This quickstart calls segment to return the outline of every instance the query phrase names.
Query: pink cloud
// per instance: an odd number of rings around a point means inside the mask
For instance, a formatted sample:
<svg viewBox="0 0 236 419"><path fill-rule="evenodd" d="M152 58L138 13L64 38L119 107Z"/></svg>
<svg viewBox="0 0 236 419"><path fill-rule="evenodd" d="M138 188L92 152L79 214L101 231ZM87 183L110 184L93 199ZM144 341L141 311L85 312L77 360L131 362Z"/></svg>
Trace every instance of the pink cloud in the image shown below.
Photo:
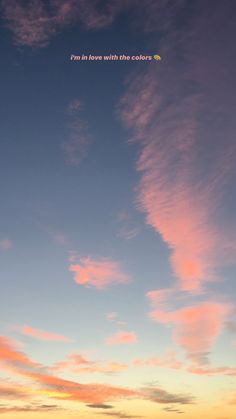
<svg viewBox="0 0 236 419"><path fill-rule="evenodd" d="M49 0L46 5L43 0L34 0L28 4L25 4L24 0L2 0L2 5L3 15L7 27L13 32L16 45L23 45L31 47L45 47L54 36L65 27L77 23L81 24L85 29L98 29L109 25L120 10L126 4L125 1L114 1L105 8L97 7L97 0L90 0L89 2L85 0Z"/></svg>
<svg viewBox="0 0 236 419"><path fill-rule="evenodd" d="M21 329L21 331L24 335L32 337L36 339L48 341L63 342L71 342L71 339L68 338L62 335L49 332L33 328L32 327L28 325L24 325Z"/></svg>
<svg viewBox="0 0 236 419"><path fill-rule="evenodd" d="M212 347L216 339L220 334L223 328L226 319L232 311L232 309L229 305L222 303L218 303L209 301L171 311L167 311L166 307L159 306L158 301L163 294L163 290L149 292L147 295L151 302L152 310L150 313L150 318L155 321L167 325L169 324L173 326L174 330L173 334L175 342L185 350L189 358L194 362L207 362L207 353Z"/></svg>
<svg viewBox="0 0 236 419"><path fill-rule="evenodd" d="M207 302L195 306L187 307L180 309L173 313L172 321L176 324L175 338L176 342L186 350L189 354L202 353L210 350L216 338L221 332L223 328L224 319L230 314L229 306L222 304Z"/></svg>
<svg viewBox="0 0 236 419"><path fill-rule="evenodd" d="M11 240L7 239L2 239L4 240L0 240L0 250L4 251L9 250L13 247Z"/></svg>
<svg viewBox="0 0 236 419"><path fill-rule="evenodd" d="M215 266L213 261L216 249L218 245L219 237L210 217L209 198L203 188L198 192L198 185L192 182L195 150L194 145L196 126L194 115L196 111L197 98L188 99L182 98L177 107L174 103L163 109L164 99L161 94L162 90L159 85L162 81L158 79L158 73L151 71L142 77L135 79L122 101L121 106L122 117L126 124L134 130L134 137L141 145L137 168L142 174L138 195L139 208L146 212L146 220L161 236L171 250L170 260L173 271L180 282L182 288L193 292L201 289L201 284L213 276ZM156 117L158 113L158 124Z"/></svg>
<svg viewBox="0 0 236 419"><path fill-rule="evenodd" d="M175 369L182 369L183 367L183 363L177 359L177 354L174 352L168 352L165 356L159 357L151 357L147 359L143 360L144 359L135 359L132 364L136 367L148 366L151 367L157 367Z"/></svg>
<svg viewBox="0 0 236 419"><path fill-rule="evenodd" d="M112 361L104 362L92 361L82 355L78 354L70 354L65 360L57 363L53 368L54 371L59 371L68 370L78 374L83 373L87 374L96 373L106 373L104 374L116 373L127 369L129 365Z"/></svg>
<svg viewBox="0 0 236 419"><path fill-rule="evenodd" d="M106 339L106 344L111 345L130 344L136 343L137 341L137 337L135 333L133 332L118 331L118 332L111 336Z"/></svg>
<svg viewBox="0 0 236 419"><path fill-rule="evenodd" d="M208 368L196 367L193 366L191 367L186 368L186 372L187 371L190 373L198 375L206 375L208 376L217 375L236 376L236 368L232 367L206 367Z"/></svg>
<svg viewBox="0 0 236 419"><path fill-rule="evenodd" d="M74 278L76 283L87 286L91 286L98 289L103 289L112 284L121 283L127 283L129 280L129 276L122 272L119 263L110 259L101 259L81 258L79 263L75 264L70 264L69 269L72 272L74 272L75 276Z"/></svg>

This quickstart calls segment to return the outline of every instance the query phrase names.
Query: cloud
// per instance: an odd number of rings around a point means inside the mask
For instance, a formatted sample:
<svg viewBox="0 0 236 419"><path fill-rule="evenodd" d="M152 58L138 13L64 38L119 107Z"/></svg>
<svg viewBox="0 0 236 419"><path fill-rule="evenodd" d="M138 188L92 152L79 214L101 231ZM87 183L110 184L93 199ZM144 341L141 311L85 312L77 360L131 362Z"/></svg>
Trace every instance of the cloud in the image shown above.
<svg viewBox="0 0 236 419"><path fill-rule="evenodd" d="M151 357L144 360L142 359L135 359L132 364L136 367L148 366L153 367L157 367L175 369L182 369L183 367L183 363L178 360L175 352L168 352L165 356L159 357Z"/></svg>
<svg viewBox="0 0 236 419"><path fill-rule="evenodd" d="M70 380L67 380L52 374L52 370L30 359L23 353L18 351L12 341L2 336L0 342L0 362L8 366L11 373L16 374L31 382L30 386L24 385L23 393L19 387L11 385L0 386L1 391L10 398L15 398L19 396L43 396L59 400L67 400L81 402L91 405L108 405L107 402L122 399L132 398L135 399L146 399L160 404L178 403L185 404L192 403L192 397L180 394L172 394L160 388L152 386L146 387L139 389L132 389L97 383L89 383L85 384ZM87 363L86 359L78 357L78 363L83 364Z"/></svg>
<svg viewBox="0 0 236 419"><path fill-rule="evenodd" d="M128 275L122 272L121 268L118 262L114 261L110 259L92 259L88 257L86 258L81 258L79 263L75 264L70 264L69 269L72 272L76 275L74 276L75 282L81 285L89 286L93 287L97 289L103 289L113 284L120 283L128 283L129 279Z"/></svg>
<svg viewBox="0 0 236 419"><path fill-rule="evenodd" d="M62 145L65 155L66 162L70 165L76 166L84 159L87 154L89 146L91 142L91 138L88 132L88 127L86 122L82 115L83 107L82 103L78 99L74 99L69 103L67 111L68 121L67 127L69 132L68 137Z"/></svg>
<svg viewBox="0 0 236 419"><path fill-rule="evenodd" d="M13 245L11 241L12 240L6 239L2 239L4 240L0 240L0 251L4 251L9 250L13 247Z"/></svg>
<svg viewBox="0 0 236 419"><path fill-rule="evenodd" d="M195 363L202 363L207 362L207 358L208 352L212 347L216 339L222 331L224 324L226 318L230 315L232 308L227 304L208 301L170 311L158 307L159 292L153 292L147 293L147 296L150 300L153 309L150 313L150 318L155 321L166 325L171 324L174 328L174 339L177 344L184 348L189 359Z"/></svg>
<svg viewBox="0 0 236 419"><path fill-rule="evenodd" d="M140 416L133 415L127 414L124 412L120 411L116 411L114 412L97 412L99 413L103 414L103 415L115 417L122 419L129 419L136 418L140 418Z"/></svg>
<svg viewBox="0 0 236 419"><path fill-rule="evenodd" d="M51 227L44 227L43 229L47 232L53 241L59 245L64 246L68 245L70 242L70 241L67 235L61 231L53 228Z"/></svg>
<svg viewBox="0 0 236 419"><path fill-rule="evenodd" d="M131 227L123 226L123 228L122 226L117 234L117 238L118 237L128 240L132 240L133 239L139 235L141 230L139 227Z"/></svg>
<svg viewBox="0 0 236 419"><path fill-rule="evenodd" d="M102 362L96 362L88 359L82 355L75 353L76 354L71 354L63 361L57 363L53 368L54 371L62 371L66 369L79 374L83 373L88 374L98 373L109 374L120 372L126 370L129 365L112 361Z"/></svg>
<svg viewBox="0 0 236 419"><path fill-rule="evenodd" d="M137 337L135 333L134 332L118 331L118 332L111 336L106 339L106 344L111 345L130 344L136 343L137 341Z"/></svg>
<svg viewBox="0 0 236 419"><path fill-rule="evenodd" d="M136 224L129 213L125 211L119 213L116 222L118 225L118 231L116 235L116 236L127 240L131 240L138 236L139 235L141 231L141 227L136 225Z"/></svg>
<svg viewBox="0 0 236 419"><path fill-rule="evenodd" d="M18 399L22 400L23 399L28 398L28 393L23 390L19 388L19 386L11 384L7 385L6 383L2 384L0 382L0 398L7 399L11 399L15 400Z"/></svg>
<svg viewBox="0 0 236 419"><path fill-rule="evenodd" d="M90 408L101 409L112 409L113 407L112 405L102 404L89 404L86 406Z"/></svg>
<svg viewBox="0 0 236 419"><path fill-rule="evenodd" d="M136 396L137 392L131 389L127 389L123 387L118 387L102 384L85 384L79 383L72 381L63 379L59 377L47 374L43 374L35 372L24 372L24 376L32 380L36 383L40 384L45 389L45 393L48 397L52 397L58 399L78 401L90 404L103 404L111 400L121 399L129 397Z"/></svg>
<svg viewBox="0 0 236 419"><path fill-rule="evenodd" d="M206 367L196 367L197 366L194 366L186 368L186 372L187 371L190 373L198 375L205 375L209 376L220 375L232 376L236 376L236 368L234 367L210 367L212 366Z"/></svg>
<svg viewBox="0 0 236 419"><path fill-rule="evenodd" d="M96 25L95 18L94 1L87 4L87 9L85 6L85 0L80 0L76 1L72 0L49 0L46 5L42 0L34 0L30 2L26 2L23 0L2 0L2 7L3 15L7 27L13 32L16 45L21 45L38 48L39 47L45 47L53 36L61 29L78 21L81 20L88 26Z"/></svg>
<svg viewBox="0 0 236 419"><path fill-rule="evenodd" d="M20 329L22 334L32 337L36 339L48 341L63 342L71 342L71 339L68 338L62 335L56 334L49 332L37 329L34 328L28 325L25 325Z"/></svg>
<svg viewBox="0 0 236 419"><path fill-rule="evenodd" d="M135 80L121 103L123 118L128 126L134 126L135 135L141 146L141 150L137 168L142 174L138 196L139 208L146 212L146 220L162 237L172 252L170 259L173 271L179 280L182 288L190 291L198 290L211 273L210 266L216 243L216 234L211 223L207 221L208 214L207 209L208 205L206 194L201 191L201 199L196 200L197 191L193 192L199 185L190 184L192 159L193 137L195 123L192 115L195 111L196 98L181 98L176 108L173 102L167 107L162 103L164 99L160 94L160 86L162 82L151 69L147 74ZM165 142L161 141L164 136Z"/></svg>
<svg viewBox="0 0 236 419"><path fill-rule="evenodd" d="M6 336L0 336L0 363L5 363L13 367L20 368L32 368L40 366L32 360L26 355L22 352L18 350L15 346L14 342L10 339L5 337Z"/></svg>
<svg viewBox="0 0 236 419"><path fill-rule="evenodd" d="M184 412L180 410L173 407L166 407L162 409L167 412L174 412L179 414L183 414Z"/></svg>
<svg viewBox="0 0 236 419"><path fill-rule="evenodd" d="M157 356L151 357L144 359L134 359L132 363L135 368L146 366L144 367L168 368L166 369L183 370L192 374L199 375L212 376L217 375L236 376L236 368L227 366L211 366L208 362L208 358L207 360L208 353L202 355L202 353L197 353L195 357L191 354L188 358L190 365L178 360L175 352L170 352L165 355L158 357Z"/></svg>
<svg viewBox="0 0 236 419"><path fill-rule="evenodd" d="M42 395L50 398L68 400L78 401L90 404L103 404L110 400L121 399L131 397L137 397L137 390L130 389L102 384L84 384L69 380L64 379L52 374L50 369L32 360L26 355L18 350L13 342L9 339L3 336L0 339L0 361L1 367L5 367L13 374L19 375L26 379L31 381L34 385L29 387L24 384L24 391L19 390L15 387L9 386L2 387L2 392L9 395L10 398L22 393L32 396L35 395Z"/></svg>
<svg viewBox="0 0 236 419"><path fill-rule="evenodd" d="M42 412L40 413L46 412L57 411L62 409L62 408L56 405L38 404L28 404L30 405L18 406L14 406L0 405L0 414L8 413L29 412Z"/></svg>
<svg viewBox="0 0 236 419"><path fill-rule="evenodd" d="M122 325L123 326L127 324L125 321L119 320L119 318L118 313L114 312L109 312L111 313L107 313L106 316L107 320L110 321L114 322L118 325Z"/></svg>
<svg viewBox="0 0 236 419"><path fill-rule="evenodd" d="M146 387L142 389L141 388L142 393L147 399L157 403L164 404L179 404L183 405L190 404L194 403L194 399L192 396L179 394L173 394L166 391L160 388L150 387Z"/></svg>
<svg viewBox="0 0 236 419"><path fill-rule="evenodd" d="M118 318L118 314L115 312L109 312L111 313L107 313L106 316L107 320L112 321L116 320Z"/></svg>
<svg viewBox="0 0 236 419"><path fill-rule="evenodd" d="M171 267L180 289L196 294L203 291L208 283L216 279L220 268L235 260L235 240L232 233L235 229L230 217L223 226L221 222L222 212L226 210L231 193L226 186L235 174L235 167L236 148L233 140L236 127L232 117L226 112L233 102L234 92L229 90L233 82L233 70L236 66L228 51L223 53L228 65L224 66L224 77L223 79L217 62L215 49L218 41L224 44L230 36L230 29L225 27L222 35L217 32L220 14L216 7L213 19L200 19L198 14L186 23L175 25L175 19L179 15L172 10L172 25L159 43L159 52L165 59L155 66L151 63L141 70L134 72L127 80L127 89L120 102L119 113L124 124L130 131L131 141L136 143L139 151L137 170L141 176L137 196L137 207L146 214L146 221L161 237L168 247ZM209 26L217 38L208 36ZM196 52L195 44L201 52L200 58ZM216 123L221 116L221 123ZM215 64L214 69L211 62Z"/></svg>
<svg viewBox="0 0 236 419"><path fill-rule="evenodd" d="M107 26L112 22L114 18L126 4L126 1L121 1L113 0L104 5L101 0L90 0L89 2L85 0L50 0L45 3L43 0L34 0L30 2L23 0L2 0L1 8L6 27L14 34L14 40L16 45L38 48L47 46L50 40L60 31L68 26L76 23L88 30L95 29L99 29Z"/></svg>

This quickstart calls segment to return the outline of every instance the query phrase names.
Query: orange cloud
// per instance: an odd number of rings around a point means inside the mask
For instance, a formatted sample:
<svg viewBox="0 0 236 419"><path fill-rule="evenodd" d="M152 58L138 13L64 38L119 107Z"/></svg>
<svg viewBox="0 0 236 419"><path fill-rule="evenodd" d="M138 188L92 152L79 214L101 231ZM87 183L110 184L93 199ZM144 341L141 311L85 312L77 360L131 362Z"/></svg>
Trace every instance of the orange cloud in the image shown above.
<svg viewBox="0 0 236 419"><path fill-rule="evenodd" d="M90 286L94 287L98 289L102 289L112 284L119 283L128 283L129 279L128 275L124 274L121 269L118 263L114 261L109 259L105 259L97 260L89 258L82 258L78 264L72 264L68 267L70 271L75 273L75 282L81 285Z"/></svg>
<svg viewBox="0 0 236 419"><path fill-rule="evenodd" d="M106 339L106 343L109 345L130 344L132 344L137 342L137 337L135 333L133 332L118 331L118 332L111 336Z"/></svg>
<svg viewBox="0 0 236 419"><path fill-rule="evenodd" d="M58 377L49 373L49 369L33 361L26 355L18 350L10 339L2 336L0 338L0 363L7 366L11 373L19 375L34 382L34 387L27 388L24 384L24 395L43 395L51 398L67 400L73 400L88 403L103 403L107 401L122 398L133 396L137 396L137 391L135 390L101 384L83 384ZM121 368L118 364L112 362L106 366L106 371L113 372ZM21 395L21 391L18 392L14 386L9 389L6 385L5 392L9 391L9 397L15 397L17 391L17 394ZM79 356L74 356L73 361L79 364L87 364L86 359Z"/></svg>
<svg viewBox="0 0 236 419"><path fill-rule="evenodd" d="M30 372L24 372L24 376L30 378L36 383L41 384L47 391L47 395L50 397L67 400L71 400L83 402L88 403L103 403L110 400L113 400L137 395L137 391L124 388L116 387L111 386L102 384L83 384L68 380L63 379L52 375Z"/></svg>
<svg viewBox="0 0 236 419"><path fill-rule="evenodd" d="M0 392L1 398L8 399L12 399L14 400L19 399L21 400L29 397L29 396L26 391L23 390L19 388L19 384L18 386L13 384L6 385L6 383L3 384L3 386L0 382Z"/></svg>
<svg viewBox="0 0 236 419"><path fill-rule="evenodd" d="M1 362L6 363L8 363L17 367L35 367L39 364L37 364L28 357L28 356L21 352L16 349L14 344L12 340L3 336L0 336L0 364Z"/></svg>
<svg viewBox="0 0 236 419"><path fill-rule="evenodd" d="M31 326L25 325L21 328L21 331L24 335L32 337L36 339L49 341L64 342L70 342L72 341L68 338L62 335L56 334L49 332L33 328Z"/></svg>
<svg viewBox="0 0 236 419"><path fill-rule="evenodd" d="M10 340L2 336L0 340L1 356L1 361L3 361L11 367L11 372L19 375L32 382L31 387L24 385L24 390L23 392L14 386L0 386L0 390L10 398L23 397L43 396L59 400L64 400L75 401L95 405L103 404L107 402L126 398L145 399L158 403L184 403L182 404L192 403L192 397L179 394L172 394L160 388L152 387L147 387L139 389L131 389L123 387L112 386L104 384L92 383L84 384L69 380L67 380L51 374L47 368L30 360L26 355L18 351ZM79 365L89 365L88 361L78 354L74 354L69 361L75 362ZM120 370L121 365L112 362L107 364L109 371L115 371Z"/></svg>

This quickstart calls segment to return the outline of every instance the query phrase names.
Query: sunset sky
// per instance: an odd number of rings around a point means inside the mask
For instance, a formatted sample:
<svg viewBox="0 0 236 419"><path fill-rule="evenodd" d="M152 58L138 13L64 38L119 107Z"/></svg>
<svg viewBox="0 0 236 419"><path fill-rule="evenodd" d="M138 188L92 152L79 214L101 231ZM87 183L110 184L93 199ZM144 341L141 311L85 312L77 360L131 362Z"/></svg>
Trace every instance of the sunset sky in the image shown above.
<svg viewBox="0 0 236 419"><path fill-rule="evenodd" d="M168 419L236 419L236 287L235 283L236 237L236 90L235 86L236 64L236 0L0 0L1 64L0 91L0 151L1 214L0 247L1 284L0 301L0 414L7 419L67 418L94 419L121 418ZM110 54L118 59L105 60Z"/></svg>

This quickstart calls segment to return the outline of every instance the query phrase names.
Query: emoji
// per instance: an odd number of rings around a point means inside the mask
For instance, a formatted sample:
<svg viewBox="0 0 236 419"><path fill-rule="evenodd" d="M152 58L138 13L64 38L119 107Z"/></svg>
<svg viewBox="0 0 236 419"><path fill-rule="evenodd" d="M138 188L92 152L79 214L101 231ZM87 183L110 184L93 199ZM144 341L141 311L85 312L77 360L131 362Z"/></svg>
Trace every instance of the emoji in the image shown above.
<svg viewBox="0 0 236 419"><path fill-rule="evenodd" d="M154 59L158 61L160 61L161 60L161 56L156 54L156 55L153 56Z"/></svg>

